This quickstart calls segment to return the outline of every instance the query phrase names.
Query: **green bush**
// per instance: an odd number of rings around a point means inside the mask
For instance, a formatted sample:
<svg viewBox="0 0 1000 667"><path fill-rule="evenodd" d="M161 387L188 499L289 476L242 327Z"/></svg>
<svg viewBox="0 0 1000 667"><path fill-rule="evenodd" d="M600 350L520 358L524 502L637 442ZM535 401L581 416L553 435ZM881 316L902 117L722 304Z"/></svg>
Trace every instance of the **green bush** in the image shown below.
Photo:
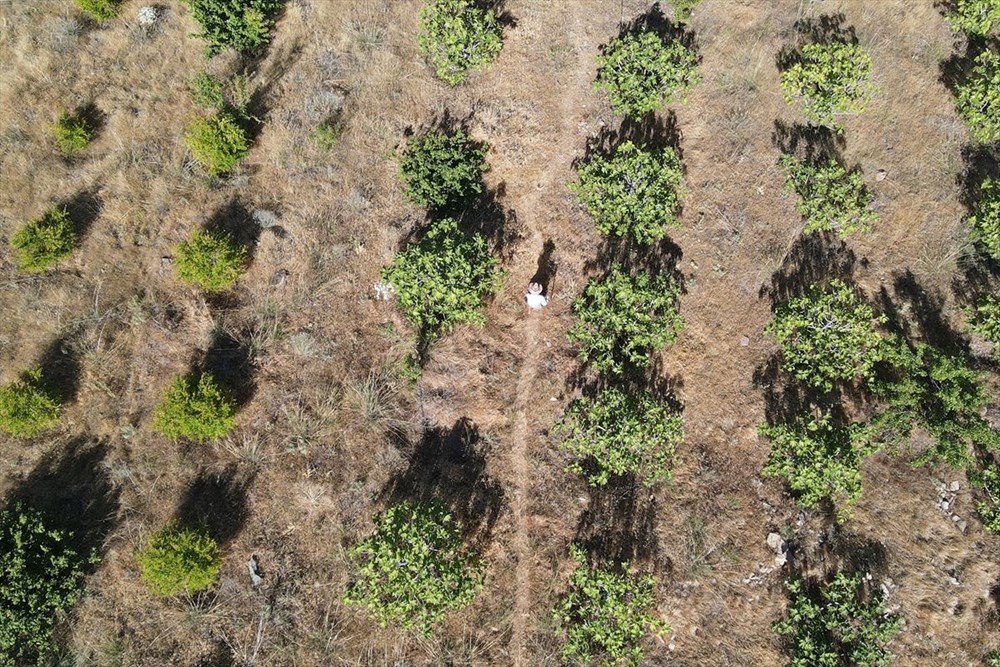
<svg viewBox="0 0 1000 667"><path fill-rule="evenodd" d="M856 231L867 231L880 217L871 207L874 197L865 184L860 171L847 171L836 159L816 165L801 161L790 155L783 155L779 162L786 175L786 187L799 195L798 210L805 220L804 233L834 231L842 238Z"/></svg>
<svg viewBox="0 0 1000 667"><path fill-rule="evenodd" d="M988 35L1000 25L1000 4L995 0L957 0L954 7L954 11L947 14L946 18L953 30L984 36Z"/></svg>
<svg viewBox="0 0 1000 667"><path fill-rule="evenodd" d="M978 299L973 308L968 311L970 318L969 328L994 345L993 355L1000 355L1000 297L993 295L987 295Z"/></svg>
<svg viewBox="0 0 1000 667"><path fill-rule="evenodd" d="M230 112L220 111L198 119L189 127L184 136L185 144L196 160L204 166L210 175L214 175L231 172L250 151L250 139L248 133Z"/></svg>
<svg viewBox="0 0 1000 667"><path fill-rule="evenodd" d="M985 50L975 58L972 70L968 77L957 85L957 105L959 114L965 122L974 140L984 144L1000 141L1000 54L992 50Z"/></svg>
<svg viewBox="0 0 1000 667"><path fill-rule="evenodd" d="M190 9L193 18L199 25L202 31L198 36L207 42L206 51L209 56L215 55L229 47L242 52L250 52L258 50L270 41L274 18L284 8L285 0L182 0Z"/></svg>
<svg viewBox="0 0 1000 667"><path fill-rule="evenodd" d="M17 266L23 271L34 273L43 272L59 261L70 257L77 244L77 235L67 210L63 208L51 208L40 217L30 222L15 233L11 239L11 245L15 251Z"/></svg>
<svg viewBox="0 0 1000 667"><path fill-rule="evenodd" d="M590 567L582 550L573 545L570 552L577 565L570 579L570 587L554 611L555 620L566 639L560 651L562 657L574 663L590 664L597 657L602 664L637 666L642 663L644 651L640 643L646 634L670 632L669 624L654 615L655 603L655 581L652 575L636 576L628 572L628 563L622 564L622 572Z"/></svg>
<svg viewBox="0 0 1000 667"><path fill-rule="evenodd" d="M577 170L579 180L569 186L594 219L596 228L602 235L620 237L627 236L642 244L654 243L665 236L669 228L680 226L677 216L682 189L682 170L680 157L674 149L652 150L638 147L629 141L625 141L610 155L596 155L579 166Z"/></svg>
<svg viewBox="0 0 1000 667"><path fill-rule="evenodd" d="M459 528L448 513L438 505L401 503L390 508L376 518L376 530L373 535L350 549L348 554L355 567L353 578L345 594L345 602L365 607L380 625L396 624L428 636L433 626L450 611L459 609L471 603L483 585L484 567L479 559L465 550Z"/></svg>
<svg viewBox="0 0 1000 667"><path fill-rule="evenodd" d="M773 322L766 329L781 347L782 367L810 387L827 391L832 390L835 382L869 378L880 357L883 339L875 327L886 322L885 316L876 316L871 307L852 289L839 280L832 280L828 289L813 285L806 295L778 304Z"/></svg>
<svg viewBox="0 0 1000 667"><path fill-rule="evenodd" d="M612 476L632 474L642 479L647 486L670 479L678 445L683 439L683 420L678 412L647 393L631 393L615 388L601 390L594 398L578 399L570 404L563 419L556 426L555 431L564 435L559 446L575 457L570 469L585 476L589 484L603 487Z"/></svg>
<svg viewBox="0 0 1000 667"><path fill-rule="evenodd" d="M52 528L47 518L34 509L15 503L0 511L0 570L3 574L0 584L0 667L22 667L51 664L48 659L52 650L52 635L57 622L64 619L82 595L84 584L84 568L96 561L96 555L82 555L71 546L72 533Z"/></svg>
<svg viewBox="0 0 1000 667"><path fill-rule="evenodd" d="M985 179L981 186L980 197L967 220L971 227L970 238L977 243L991 259L1000 261L1000 181Z"/></svg>
<svg viewBox="0 0 1000 667"><path fill-rule="evenodd" d="M791 660L790 667L808 667L848 665L859 667L887 667L892 659L883 646L901 629L900 619L887 613L881 589L877 586L866 587L862 575L847 575L839 571L831 581L815 586L808 586L800 580L789 581L786 586L791 600L785 617L774 624L773 630L786 641Z"/></svg>
<svg viewBox="0 0 1000 667"><path fill-rule="evenodd" d="M574 301L572 308L579 321L567 332L567 339L580 345L579 358L591 363L597 371L620 375L628 368L645 368L651 362L651 354L674 342L684 322L678 311L680 287L668 273L660 273L654 276L643 272L632 278L620 264L614 264L605 280L591 280L584 289L583 294Z"/></svg>
<svg viewBox="0 0 1000 667"><path fill-rule="evenodd" d="M625 33L612 41L598 58L599 71L593 87L608 93L613 113L638 119L661 108L667 100L684 100L688 91L699 83L701 79L698 69L698 60L695 53L678 40L665 40L653 32Z"/></svg>
<svg viewBox="0 0 1000 667"><path fill-rule="evenodd" d="M977 513L982 521L984 530L994 534L1000 534L1000 469L991 461L975 470L970 470L968 476L972 485L983 491L985 499L977 501L975 505Z"/></svg>
<svg viewBox="0 0 1000 667"><path fill-rule="evenodd" d="M824 125L837 127L834 120L837 115L862 113L876 90L871 80L872 58L860 45L836 41L826 43L812 43L802 46L797 61L781 73L781 85L786 101L791 104L796 98L801 101L805 115L812 120Z"/></svg>
<svg viewBox="0 0 1000 667"><path fill-rule="evenodd" d="M479 8L474 0L430 0L421 11L419 24L418 47L429 58L439 78L451 85L456 85L467 80L471 71L481 71L487 69L500 53L503 44L501 27L493 11Z"/></svg>
<svg viewBox="0 0 1000 667"><path fill-rule="evenodd" d="M188 240L178 245L175 251L175 266L179 277L186 282L196 285L210 291L224 290L233 286L243 273L247 262L246 249L235 242L230 235L222 232L208 232L196 230Z"/></svg>
<svg viewBox="0 0 1000 667"><path fill-rule="evenodd" d="M987 667L1000 667L1000 650L995 650L984 656L984 660Z"/></svg>
<svg viewBox="0 0 1000 667"><path fill-rule="evenodd" d="M851 506L860 498L862 491L861 467L866 457L878 451L879 445L872 442L869 429L860 425L843 426L832 423L829 413L822 413L818 416L807 416L792 424L760 425L759 433L770 440L771 450L767 463L762 471L762 475L784 478L803 507L814 508L827 498L837 507L840 520L849 516Z"/></svg>
<svg viewBox="0 0 1000 667"><path fill-rule="evenodd" d="M208 109L221 110L225 107L224 86L223 81L218 77L206 71L201 71L190 80L188 85L192 98L196 105Z"/></svg>
<svg viewBox="0 0 1000 667"><path fill-rule="evenodd" d="M120 7L124 0L75 0L77 7L95 21L107 21L116 18L120 11Z"/></svg>
<svg viewBox="0 0 1000 667"><path fill-rule="evenodd" d="M171 524L152 534L147 546L139 553L137 560L142 576L151 592L156 595L167 596L183 593L189 594L207 590L215 585L222 567L222 555L218 545L205 528L189 528Z"/></svg>
<svg viewBox="0 0 1000 667"><path fill-rule="evenodd" d="M702 0L670 0L670 4L673 6L675 19L678 23L686 22L690 17L692 11Z"/></svg>
<svg viewBox="0 0 1000 667"><path fill-rule="evenodd" d="M497 259L490 254L486 240L482 235L464 232L453 219L445 218L433 222L423 238L397 253L392 264L382 269L382 279L392 285L404 315L418 331L422 340L429 341L462 323L485 324L482 311L486 298L499 289L503 275Z"/></svg>
<svg viewBox="0 0 1000 667"><path fill-rule="evenodd" d="M399 174L406 186L406 193L410 200L419 205L434 210L454 208L482 191L482 174L489 169L485 157L489 146L473 142L462 129L451 133L432 130L415 137L409 141L399 160Z"/></svg>
<svg viewBox="0 0 1000 667"><path fill-rule="evenodd" d="M71 114L63 112L58 115L56 122L50 127L58 149L66 156L72 156L86 149L92 139L92 130L85 117L77 114Z"/></svg>
<svg viewBox="0 0 1000 667"><path fill-rule="evenodd" d="M163 401L154 413L153 426L155 430L172 439L184 438L197 442L203 442L225 436L234 426L235 405L232 400L217 383L210 373L205 372L197 376L191 375L178 377L173 380L166 391Z"/></svg>
<svg viewBox="0 0 1000 667"><path fill-rule="evenodd" d="M31 437L52 426L58 421L61 403L57 396L44 384L40 367L22 373L19 379L5 386L0 389L0 429L10 435L17 437Z"/></svg>

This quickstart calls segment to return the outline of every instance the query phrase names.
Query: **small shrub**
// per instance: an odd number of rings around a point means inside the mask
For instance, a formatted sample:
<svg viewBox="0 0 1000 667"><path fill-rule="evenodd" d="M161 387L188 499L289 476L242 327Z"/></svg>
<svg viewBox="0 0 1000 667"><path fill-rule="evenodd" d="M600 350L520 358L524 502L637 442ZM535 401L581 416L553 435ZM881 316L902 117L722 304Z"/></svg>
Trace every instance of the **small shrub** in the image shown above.
<svg viewBox="0 0 1000 667"><path fill-rule="evenodd" d="M980 197L967 220L971 228L970 237L992 259L1000 261L1000 181L989 179L985 179L981 186Z"/></svg>
<svg viewBox="0 0 1000 667"><path fill-rule="evenodd" d="M226 395L210 373L205 372L196 377L195 375L176 377L170 384L165 394L163 401L154 413L153 428L157 431L171 439L185 438L196 442L203 442L224 436L230 432L234 424L235 405L230 397Z"/></svg>
<svg viewBox="0 0 1000 667"><path fill-rule="evenodd" d="M885 316L876 316L870 306L862 300L856 292L839 280L833 280L827 289L814 285L805 296L792 299L778 305L773 322L766 329L776 340L781 347L783 368L811 387L827 391L832 390L835 382L869 378L879 358L882 347L882 338L875 326L885 322Z"/></svg>
<svg viewBox="0 0 1000 667"><path fill-rule="evenodd" d="M670 631L669 625L654 615L655 603L655 581L652 575L636 576L628 572L628 564L623 564L621 572L591 567L581 549L573 545L570 549L571 555L577 566L570 578L570 587L554 611L555 620L566 639L559 652L565 660L589 664L597 657L602 664L637 666L642 663L644 652L641 642L646 633L661 633Z"/></svg>
<svg viewBox="0 0 1000 667"><path fill-rule="evenodd" d="M229 234L218 232L207 232L196 230L187 241L180 244L175 250L175 266L179 277L186 282L196 285L210 291L224 290L233 286L243 273L247 260L246 249L236 243Z"/></svg>
<svg viewBox="0 0 1000 667"><path fill-rule="evenodd" d="M808 508L815 508L826 498L838 508L838 518L843 519L849 516L851 506L860 498L862 491L861 467L866 457L878 451L879 446L871 441L869 429L859 425L844 426L833 424L828 413L821 413L818 417L812 416L801 418L793 424L761 425L758 432L770 441L771 451L762 475L784 478L802 506Z"/></svg>
<svg viewBox="0 0 1000 667"><path fill-rule="evenodd" d="M89 145L92 138L92 130L84 117L77 114L71 114L63 112L59 114L56 121L51 127L52 134L59 149L65 156L72 156L84 150Z"/></svg>
<svg viewBox="0 0 1000 667"><path fill-rule="evenodd" d="M679 24L685 22L689 19L693 9L702 1L700 0L670 0L670 4L673 6L675 19Z"/></svg>
<svg viewBox="0 0 1000 667"><path fill-rule="evenodd" d="M215 585L222 567L222 555L217 543L204 528L188 528L170 524L153 534L148 544L139 554L137 560L142 576L153 595L168 596L182 593L191 594L210 589Z"/></svg>
<svg viewBox="0 0 1000 667"><path fill-rule="evenodd" d="M77 7L95 21L106 21L111 20L117 17L120 11L120 7L124 0L75 0Z"/></svg>
<svg viewBox="0 0 1000 667"><path fill-rule="evenodd" d="M791 104L797 97L801 102L806 116L812 120L821 124L835 127L835 116L846 114L857 114L864 111L875 91L871 78L872 58L860 45L837 41L825 43L812 43L802 46L797 61L781 73L781 85L786 101Z"/></svg>
<svg viewBox="0 0 1000 667"><path fill-rule="evenodd" d="M968 477L973 486L982 490L985 498L976 502L975 507L986 531L995 534L1000 534L1000 469L991 461L975 470L970 470Z"/></svg>
<svg viewBox="0 0 1000 667"><path fill-rule="evenodd" d="M44 383L40 367L22 373L19 379L5 386L0 389L0 429L10 435L17 437L32 437L58 422L61 403L58 398Z"/></svg>
<svg viewBox="0 0 1000 667"><path fill-rule="evenodd" d="M701 79L697 69L698 61L695 53L678 40L665 40L655 33L647 32L627 33L613 40L598 58L599 71L593 87L608 93L613 113L638 119L661 108L667 100L679 99L683 101L688 91L699 83Z"/></svg>
<svg viewBox="0 0 1000 667"><path fill-rule="evenodd" d="M397 253L392 264L382 270L382 279L392 285L404 314L426 342L462 323L485 324L482 311L486 298L500 288L502 277L498 260L490 254L485 238L481 235L462 231L454 219L444 218L433 222L423 238Z"/></svg>
<svg viewBox="0 0 1000 667"><path fill-rule="evenodd" d="M0 666L5 667L22 667L51 664L48 659L52 650L52 635L56 623L67 615L82 595L84 584L84 567L96 561L96 556L80 554L70 546L73 534L53 528L47 518L35 510L17 503L0 511L0 570L3 574L0 584Z"/></svg>
<svg viewBox="0 0 1000 667"><path fill-rule="evenodd" d="M482 191L482 174L489 169L485 157L489 146L473 142L461 129L452 133L431 130L410 140L399 160L400 177L406 185L406 193L410 200L419 205L434 210L454 208Z"/></svg>
<svg viewBox="0 0 1000 667"><path fill-rule="evenodd" d="M871 207L874 197L866 186L860 172L856 171L848 172L836 159L817 165L801 161L790 155L783 155L779 163L786 173L786 186L799 195L798 210L805 219L804 233L834 231L842 238L856 231L867 231L880 217Z"/></svg>
<svg viewBox="0 0 1000 667"><path fill-rule="evenodd" d="M11 239L11 244L15 252L17 265L23 271L34 273L43 272L59 261L70 257L77 244L77 235L67 210L60 208L51 208L40 217L30 222L15 233Z"/></svg>
<svg viewBox="0 0 1000 667"><path fill-rule="evenodd" d="M1000 141L1000 53L987 49L975 58L972 70L968 77L957 85L957 105L959 114L965 122L974 140L984 144Z"/></svg>
<svg viewBox="0 0 1000 667"><path fill-rule="evenodd" d="M342 114L338 113L325 120L315 128L312 135L315 141L325 150L330 150L339 143L346 124Z"/></svg>
<svg viewBox="0 0 1000 667"><path fill-rule="evenodd" d="M225 106L224 87L223 81L218 77L206 71L201 71L192 78L188 85L192 98L196 105L208 109L222 110Z"/></svg>
<svg viewBox="0 0 1000 667"><path fill-rule="evenodd" d="M377 517L375 533L349 550L348 554L355 567L354 577L345 594L345 602L365 607L380 625L396 624L424 635L429 635L433 626L450 611L462 608L471 603L481 588L484 580L484 567L479 559L465 550L459 528L442 507L436 505L403 503L392 507Z"/></svg>
<svg viewBox="0 0 1000 667"><path fill-rule="evenodd" d="M674 342L684 322L677 309L681 289L670 275L663 273L653 276L644 272L632 278L620 264L614 264L606 279L589 281L582 295L575 300L572 307L579 321L567 332L567 339L580 345L579 358L591 363L597 371L621 374L628 368L645 368L650 362L652 353Z"/></svg>
<svg viewBox="0 0 1000 667"><path fill-rule="evenodd" d="M486 70L500 53L503 44L501 27L493 11L481 9L473 0L430 0L421 11L419 24L418 47L429 58L439 78L451 85L456 85L467 80L471 72Z"/></svg>
<svg viewBox="0 0 1000 667"><path fill-rule="evenodd" d="M1000 355L1000 297L993 295L987 295L978 299L974 306L968 313L971 318L969 329L980 335L994 346L993 355Z"/></svg>
<svg viewBox="0 0 1000 667"><path fill-rule="evenodd" d="M193 18L199 25L202 31L198 36L207 43L206 52L210 57L230 47L242 52L251 52L259 50L269 42L275 16L283 9L286 0L182 0L190 9Z"/></svg>
<svg viewBox="0 0 1000 667"><path fill-rule="evenodd" d="M189 127L184 136L186 146L191 152L195 159L205 167L209 174L214 175L231 172L249 152L250 138L246 131L232 114L224 111L218 112L198 119Z"/></svg>
<svg viewBox="0 0 1000 667"><path fill-rule="evenodd" d="M995 0L957 0L954 7L954 11L947 14L946 19L953 30L984 36L988 35L1000 25L1000 4Z"/></svg>
<svg viewBox="0 0 1000 667"><path fill-rule="evenodd" d="M670 479L678 445L683 440L683 421L681 415L667 404L658 401L648 393L631 393L615 388L603 389L593 398L581 398L570 404L563 419L556 425L556 432L564 435L560 447L575 457L570 469L585 476L589 484L603 487L613 475L635 474L648 486Z"/></svg>
<svg viewBox="0 0 1000 667"><path fill-rule="evenodd" d="M665 236L669 228L678 227L677 211L682 190L682 171L680 157L674 149L650 150L635 146L632 142L626 141L619 146L612 155L596 155L578 168L579 181L569 186L594 219L596 228L602 235L618 237L627 236L642 244L654 243Z"/></svg>

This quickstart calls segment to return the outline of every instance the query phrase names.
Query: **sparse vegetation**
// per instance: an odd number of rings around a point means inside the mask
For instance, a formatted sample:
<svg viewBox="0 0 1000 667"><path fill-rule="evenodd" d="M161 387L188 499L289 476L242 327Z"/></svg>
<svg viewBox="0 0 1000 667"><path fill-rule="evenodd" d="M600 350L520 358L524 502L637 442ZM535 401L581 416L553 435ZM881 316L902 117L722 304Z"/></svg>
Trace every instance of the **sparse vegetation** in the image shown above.
<svg viewBox="0 0 1000 667"><path fill-rule="evenodd" d="M383 626L393 624L426 636L449 611L462 608L471 603L482 586L484 575L483 565L475 555L469 553L463 543L459 527L443 508L436 505L404 503L391 507L377 518L375 534L348 550L349 556L355 566L355 575L344 597L348 603L363 606Z"/></svg>
<svg viewBox="0 0 1000 667"><path fill-rule="evenodd" d="M249 135L233 114L225 111L220 111L198 119L189 127L184 136L185 144L196 160L203 165L210 175L216 175L231 172L249 152L250 146Z"/></svg>
<svg viewBox="0 0 1000 667"><path fill-rule="evenodd" d="M204 528L183 527L177 524L170 524L153 534L145 548L139 553L137 560L143 578L152 593L163 597L182 593L191 594L207 590L213 587L218 579L222 564L222 555L217 543Z"/></svg>
<svg viewBox="0 0 1000 667"><path fill-rule="evenodd" d="M18 380L0 388L0 430L12 436L25 438L34 436L57 423L61 406L59 399L43 381L40 367L21 373Z"/></svg>
<svg viewBox="0 0 1000 667"><path fill-rule="evenodd" d="M181 0L188 6L192 17L202 30L198 36L206 42L206 52L210 57L217 54L229 47L242 52L254 52L265 46L270 41L274 18L284 8L285 0Z"/></svg>
<svg viewBox="0 0 1000 667"><path fill-rule="evenodd" d="M975 503L976 511L982 521L984 530L991 533L1000 534L1000 471L995 462L991 461L969 473L969 479L973 486L981 489L985 498Z"/></svg>
<svg viewBox="0 0 1000 667"><path fill-rule="evenodd" d="M482 191L482 175L488 168L485 158L489 146L473 142L462 129L451 132L430 130L409 141L399 160L400 177L406 185L406 193L410 200L419 205L434 210L454 208Z"/></svg>
<svg viewBox="0 0 1000 667"><path fill-rule="evenodd" d="M797 193L800 197L797 207L805 220L804 233L833 231L843 238L856 231L867 231L880 217L872 208L873 196L866 186L860 171L847 171L836 159L814 165L790 155L783 155L779 163L786 173L786 186Z"/></svg>
<svg viewBox="0 0 1000 667"><path fill-rule="evenodd" d="M207 232L196 229L187 240L175 249L175 259L177 274L184 281L211 291L223 290L232 287L244 272L246 265L246 249L240 246L227 234L219 232Z"/></svg>
<svg viewBox="0 0 1000 667"><path fill-rule="evenodd" d="M969 329L980 335L994 346L994 355L1000 354L1000 297L991 294L982 296L969 311L970 320Z"/></svg>
<svg viewBox="0 0 1000 667"><path fill-rule="evenodd" d="M59 114L55 122L51 127L52 134L57 146L62 154L68 157L73 156L83 151L91 143L93 131L86 118L79 114L63 112Z"/></svg>
<svg viewBox="0 0 1000 667"><path fill-rule="evenodd" d="M981 185L980 196L968 219L971 230L970 236L983 250L992 259L1000 261L1000 182L992 179L986 179Z"/></svg>
<svg viewBox="0 0 1000 667"><path fill-rule="evenodd" d="M494 12L480 7L474 0L429 0L421 12L418 39L419 48L429 59L438 77L452 86L465 82L472 72L486 70L499 54L503 46L502 29Z"/></svg>
<svg viewBox="0 0 1000 667"><path fill-rule="evenodd" d="M956 86L958 113L965 122L973 139L984 144L1000 141L1000 53L987 48L975 58L971 73Z"/></svg>
<svg viewBox="0 0 1000 667"><path fill-rule="evenodd" d="M579 181L569 185L593 218L598 231L605 236L628 237L642 244L653 243L663 238L670 228L679 226L677 215L682 189L682 170L680 157L674 149L666 148L661 150L641 148L626 140L610 155L595 155L577 168Z"/></svg>
<svg viewBox="0 0 1000 667"><path fill-rule="evenodd" d="M177 377L171 383L154 415L152 428L171 439L185 439L197 442L204 442L223 437L231 431L234 424L235 407L233 401L217 383L210 373L205 372L200 374Z"/></svg>
<svg viewBox="0 0 1000 667"><path fill-rule="evenodd" d="M71 256L77 244L77 236L67 209L55 207L49 209L40 217L30 222L15 233L11 239L11 245L15 251L18 268L29 273L41 273L52 267L56 263Z"/></svg>
<svg viewBox="0 0 1000 667"><path fill-rule="evenodd" d="M836 124L836 116L861 113L865 110L875 91L871 78L872 58L861 45L839 41L831 41L824 43L811 43L801 46L795 62L781 72L781 84L786 101L791 104L797 99L801 102L806 116L817 123L839 128Z"/></svg>
<svg viewBox="0 0 1000 667"><path fill-rule="evenodd" d="M196 105L211 110L221 110L225 107L224 88L223 81L218 77L204 70L197 73L189 82L189 88L192 98Z"/></svg>
<svg viewBox="0 0 1000 667"><path fill-rule="evenodd" d="M948 13L946 17L953 30L986 36L993 32L1000 24L1000 4L995 0L955 0L954 11Z"/></svg>
<svg viewBox="0 0 1000 667"><path fill-rule="evenodd" d="M120 11L120 6L124 0L75 0L77 7L83 12L95 21L106 21L111 20L117 17Z"/></svg>
<svg viewBox="0 0 1000 667"><path fill-rule="evenodd" d="M675 20L680 23L686 22L690 17L692 11L702 0L669 0L674 10Z"/></svg>
<svg viewBox="0 0 1000 667"><path fill-rule="evenodd" d="M598 58L598 73L594 87L607 93L614 113L638 119L661 108L666 101L684 100L688 91L699 83L701 79L698 69L698 58L694 52L677 39L666 39L651 31L625 33L612 41Z"/></svg>

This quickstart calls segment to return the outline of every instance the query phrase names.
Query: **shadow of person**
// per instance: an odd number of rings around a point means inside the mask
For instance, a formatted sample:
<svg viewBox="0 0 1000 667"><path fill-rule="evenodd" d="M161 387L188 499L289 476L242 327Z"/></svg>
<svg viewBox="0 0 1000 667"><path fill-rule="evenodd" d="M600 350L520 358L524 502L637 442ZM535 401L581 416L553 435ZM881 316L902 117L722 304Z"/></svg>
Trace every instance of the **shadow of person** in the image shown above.
<svg viewBox="0 0 1000 667"><path fill-rule="evenodd" d="M555 243L549 238L543 245L542 253L538 257L536 270L529 282L541 285L543 289L543 294L548 298L551 294L551 287L554 283L558 267L554 259Z"/></svg>

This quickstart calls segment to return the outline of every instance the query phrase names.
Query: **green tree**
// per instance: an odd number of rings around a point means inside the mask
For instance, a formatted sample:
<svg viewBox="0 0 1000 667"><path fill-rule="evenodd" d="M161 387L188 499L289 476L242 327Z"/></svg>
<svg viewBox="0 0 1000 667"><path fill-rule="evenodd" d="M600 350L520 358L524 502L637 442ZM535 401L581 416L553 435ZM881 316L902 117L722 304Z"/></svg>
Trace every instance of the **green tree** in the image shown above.
<svg viewBox="0 0 1000 667"><path fill-rule="evenodd" d="M765 331L774 336L781 349L783 368L811 387L827 391L832 390L835 382L869 378L881 354L883 338L875 327L887 321L884 316L876 316L871 307L851 288L839 280L832 280L828 288L813 285L805 296L791 299L778 305L774 319Z"/></svg>
<svg viewBox="0 0 1000 667"><path fill-rule="evenodd" d="M406 195L415 203L433 210L442 210L456 207L482 191L482 174L489 169L485 157L489 146L472 141L464 131L447 132L431 130L410 139L399 160L399 174L406 186Z"/></svg>
<svg viewBox="0 0 1000 667"><path fill-rule="evenodd" d="M967 220L971 228L970 236L985 252L992 259L1000 261L1000 181L987 179L981 184L980 197Z"/></svg>
<svg viewBox="0 0 1000 667"><path fill-rule="evenodd" d="M779 164L785 171L787 188L796 192L800 198L796 207L805 220L804 233L834 231L842 238L856 231L867 231L880 217L871 207L874 197L865 184L860 171L848 171L838 162L832 159L827 162L815 165L786 154L781 157Z"/></svg>
<svg viewBox="0 0 1000 667"><path fill-rule="evenodd" d="M354 566L354 575L344 597L347 603L365 607L380 625L396 624L424 635L429 635L434 625L450 611L462 608L471 603L484 583L484 564L464 547L459 527L440 505L403 503L391 507L376 518L376 533L350 549L348 554Z"/></svg>
<svg viewBox="0 0 1000 667"><path fill-rule="evenodd" d="M633 474L642 479L647 486L670 479L678 445L683 439L683 421L679 412L645 392L632 393L616 388L601 390L595 397L578 399L570 404L563 419L556 425L555 431L563 435L560 447L575 457L570 469L585 476L589 484L602 487L614 476Z"/></svg>
<svg viewBox="0 0 1000 667"><path fill-rule="evenodd" d="M153 428L157 431L171 439L183 438L197 442L204 442L225 436L234 426L235 404L217 383L211 373L205 372L198 375L181 376L174 379L168 387L162 402L154 413Z"/></svg>
<svg viewBox="0 0 1000 667"><path fill-rule="evenodd" d="M422 238L396 254L392 264L382 269L382 278L393 286L403 313L419 333L422 340L429 341L463 323L484 324L485 320L482 311L486 298L499 289L503 275L497 259L490 254L485 237L480 234L463 232L454 219L444 218L433 222Z"/></svg>
<svg viewBox="0 0 1000 667"><path fill-rule="evenodd" d="M971 73L957 85L957 106L959 114L965 122L973 139L984 144L1000 141L1000 53L987 49L975 58Z"/></svg>
<svg viewBox="0 0 1000 667"><path fill-rule="evenodd" d="M243 273L246 267L247 259L246 249L235 242L229 234L221 232L208 232L197 230L191 234L190 238L175 248L175 266L178 276L184 281L211 291L225 290L233 286Z"/></svg>
<svg viewBox="0 0 1000 667"><path fill-rule="evenodd" d="M14 249L19 269L31 273L42 273L56 263L71 256L77 244L77 235L67 210L63 208L50 208L40 217L30 222L15 233L11 239L11 245Z"/></svg>
<svg viewBox="0 0 1000 667"><path fill-rule="evenodd" d="M956 0L953 11L946 14L946 19L953 30L985 36L993 32L1000 24L1000 4L995 0Z"/></svg>
<svg viewBox="0 0 1000 667"><path fill-rule="evenodd" d="M210 115L202 117L194 121L184 134L185 144L196 160L204 166L210 175L215 175L231 172L250 151L250 137L234 115L227 111L219 111Z"/></svg>
<svg viewBox="0 0 1000 667"><path fill-rule="evenodd" d="M554 617L565 640L560 652L564 659L589 665L596 657L603 664L636 667L643 662L644 651L640 642L646 634L669 632L670 626L655 615L655 581L652 575L637 576L629 572L629 563L622 563L620 572L588 566L586 555L579 547L572 545L570 549L571 556L576 563L576 568L571 576L569 589L554 609Z"/></svg>
<svg viewBox="0 0 1000 667"><path fill-rule="evenodd" d="M51 127L51 132L60 151L66 156L73 156L84 150L91 143L93 131L85 117L79 114L73 114L62 112L58 116L55 122Z"/></svg>
<svg viewBox="0 0 1000 667"><path fill-rule="evenodd" d="M163 597L184 593L189 594L207 590L215 585L222 567L222 555L218 544L204 527L191 528L172 523L153 534L145 548L138 554L137 561L143 578L152 593Z"/></svg>
<svg viewBox="0 0 1000 667"><path fill-rule="evenodd" d="M118 16L123 0L75 0L77 7L95 21L106 21L114 19Z"/></svg>
<svg viewBox="0 0 1000 667"><path fill-rule="evenodd" d="M642 244L654 243L665 236L669 228L680 226L677 216L679 200L683 193L681 159L672 147L661 150L644 149L626 140L610 155L596 155L578 167L578 181L569 186L594 219L597 230L604 236L629 237Z"/></svg>
<svg viewBox="0 0 1000 667"><path fill-rule="evenodd" d="M771 451L767 462L762 471L762 475L784 478L804 508L815 508L826 498L837 507L839 519L849 516L851 507L862 495L861 466L866 458L878 451L879 445L872 440L869 428L856 424L844 426L832 423L829 412L817 416L807 416L792 424L759 425L759 433L770 441Z"/></svg>
<svg viewBox="0 0 1000 667"><path fill-rule="evenodd" d="M797 578L786 583L790 599L786 617L773 624L774 632L785 639L791 659L790 667L836 667L847 664L857 667L887 667L892 659L883 646L901 629L900 619L887 612L882 591L875 585L867 592L861 575L849 575L839 571L831 581L810 587Z"/></svg>
<svg viewBox="0 0 1000 667"><path fill-rule="evenodd" d="M486 70L500 53L503 44L501 27L493 11L480 8L474 0L429 0L421 11L419 24L418 45L421 51L426 54L440 79L453 86L466 81L471 72Z"/></svg>
<svg viewBox="0 0 1000 667"><path fill-rule="evenodd" d="M33 509L16 502L0 511L0 570L3 574L0 584L0 667L22 667L50 664L53 631L57 623L65 618L84 592L84 567L96 561L96 555L79 554L71 545L73 536L70 532L53 528L50 519Z"/></svg>
<svg viewBox="0 0 1000 667"><path fill-rule="evenodd" d="M286 0L181 0L189 7L192 17L199 25L201 32L198 36L206 42L206 54L212 57L229 47L242 52L251 52L259 50L270 41L274 19L284 6Z"/></svg>
<svg viewBox="0 0 1000 667"><path fill-rule="evenodd" d="M669 274L663 273L654 276L644 273L631 277L620 264L613 264L608 276L602 280L591 280L584 289L583 294L574 301L572 308L579 321L567 332L567 339L580 345L579 355L582 360L591 363L597 371L620 375L628 368L645 368L651 362L651 354L674 342L685 322L678 311L680 287Z"/></svg>
<svg viewBox="0 0 1000 667"><path fill-rule="evenodd" d="M40 367L23 372L18 380L0 388L0 429L10 435L25 438L34 436L58 422L61 403L59 399L43 381Z"/></svg>
<svg viewBox="0 0 1000 667"><path fill-rule="evenodd" d="M668 40L651 31L625 33L612 41L598 58L598 74L593 86L608 93L613 113L638 119L653 111L660 109L666 101L677 99L683 101L688 91L699 83L701 79L698 69L698 59L694 52L677 39Z"/></svg>
<svg viewBox="0 0 1000 667"><path fill-rule="evenodd" d="M805 115L812 120L824 125L836 127L835 120L837 115L862 113L876 91L871 79L872 58L860 45L838 41L824 43L811 43L801 46L796 62L781 72L781 85L786 101L791 105L797 98L802 104Z"/></svg>

